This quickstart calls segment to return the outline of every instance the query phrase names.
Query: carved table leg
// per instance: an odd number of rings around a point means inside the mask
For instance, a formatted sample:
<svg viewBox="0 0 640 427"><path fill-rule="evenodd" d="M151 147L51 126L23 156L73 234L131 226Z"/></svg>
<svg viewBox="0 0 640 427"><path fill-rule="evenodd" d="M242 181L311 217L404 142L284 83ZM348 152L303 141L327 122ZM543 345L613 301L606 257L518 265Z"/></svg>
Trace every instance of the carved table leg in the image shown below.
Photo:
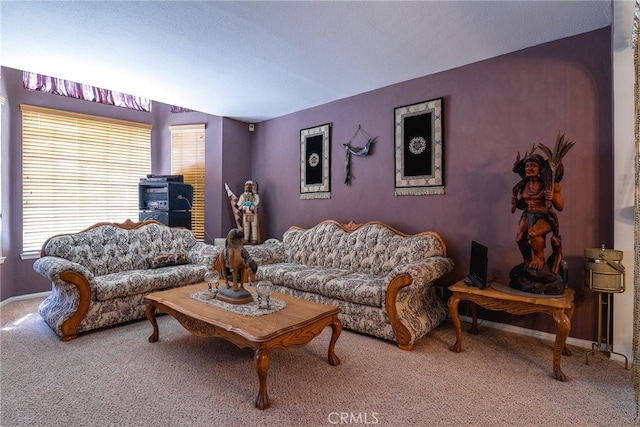
<svg viewBox="0 0 640 427"><path fill-rule="evenodd" d="M328 360L331 366L335 366L339 365L340 361L339 357L335 353L335 345L339 336L340 336L342 329L342 325L339 319L335 316L334 316L331 323L332 333L328 353Z"/></svg>
<svg viewBox="0 0 640 427"><path fill-rule="evenodd" d="M472 325L468 332L471 334L476 335L479 333L478 329L477 320L477 305L473 302L472 301L468 301L469 307L472 317Z"/></svg>
<svg viewBox="0 0 640 427"><path fill-rule="evenodd" d="M157 323L155 313L156 315L156 307L153 302L149 302L146 307L145 312L147 317L151 323L153 328L153 334L148 338L149 342L153 343L158 341L159 335L159 331Z"/></svg>
<svg viewBox="0 0 640 427"><path fill-rule="evenodd" d="M462 334L461 323L459 318L458 307L460 301L460 297L457 293L453 293L453 295L449 298L448 303L448 307L449 313L453 321L456 332L456 342L450 348L451 351L458 353L462 351Z"/></svg>
<svg viewBox="0 0 640 427"><path fill-rule="evenodd" d="M564 311L567 316L569 320L569 329L571 324L571 323L575 309L575 305L572 304L570 308ZM573 354L565 344L564 348L562 352L562 355L566 356L570 356Z"/></svg>
<svg viewBox="0 0 640 427"><path fill-rule="evenodd" d="M263 410L270 406L270 404L267 392L267 379L269 364L270 349L266 348L259 348L255 350L254 361L259 380L259 392L257 396L255 405L257 409Z"/></svg>
<svg viewBox="0 0 640 427"><path fill-rule="evenodd" d="M565 348L566 340L570 332L571 322L563 309L556 309L553 313L553 317L556 323L557 328L556 333L556 337L553 354L553 368L554 378L559 381L565 381L568 379L561 369L561 357Z"/></svg>

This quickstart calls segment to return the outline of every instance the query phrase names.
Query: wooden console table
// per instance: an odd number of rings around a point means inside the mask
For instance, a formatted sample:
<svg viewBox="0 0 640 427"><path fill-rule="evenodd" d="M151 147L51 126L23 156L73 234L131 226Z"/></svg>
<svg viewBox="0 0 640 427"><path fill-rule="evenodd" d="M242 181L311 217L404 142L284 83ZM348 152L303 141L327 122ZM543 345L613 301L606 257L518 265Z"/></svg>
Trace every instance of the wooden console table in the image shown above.
<svg viewBox="0 0 640 427"><path fill-rule="evenodd" d="M575 310L574 301L574 291L568 288L563 295L551 296L522 292L511 288L506 284L497 281L491 282L489 286L483 289L468 285L462 280L449 287L453 293L448 302L448 308L456 330L456 343L450 347L451 351L458 353L462 351L462 332L458 309L459 302L463 300L470 301L470 309L472 316L472 326L469 332L473 334L478 334L477 321L477 310L475 304L493 311L505 311L512 314L521 315L540 312L550 314L555 320L557 329L553 355L553 372L555 380L566 381L567 378L561 369L561 355L572 355L565 343L571 329L571 320Z"/></svg>

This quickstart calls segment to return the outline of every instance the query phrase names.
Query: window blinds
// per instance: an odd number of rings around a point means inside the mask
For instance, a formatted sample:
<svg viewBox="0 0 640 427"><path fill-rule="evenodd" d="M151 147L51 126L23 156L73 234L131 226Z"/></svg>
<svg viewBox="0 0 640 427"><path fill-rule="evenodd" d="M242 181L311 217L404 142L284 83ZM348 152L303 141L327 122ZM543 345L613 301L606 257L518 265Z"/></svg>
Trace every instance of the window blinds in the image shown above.
<svg viewBox="0 0 640 427"><path fill-rule="evenodd" d="M205 230L204 226L205 214L205 124L192 124L190 125L174 125L168 127L171 133L172 153L172 174L183 175L184 182L193 185L192 221L192 230L195 234L198 240L204 240L205 236Z"/></svg>
<svg viewBox="0 0 640 427"><path fill-rule="evenodd" d="M21 105L23 124L23 252L39 251L45 240L55 234L77 232L98 222L123 222L128 219L138 220L138 180L150 172L150 143L151 125L25 105Z"/></svg>

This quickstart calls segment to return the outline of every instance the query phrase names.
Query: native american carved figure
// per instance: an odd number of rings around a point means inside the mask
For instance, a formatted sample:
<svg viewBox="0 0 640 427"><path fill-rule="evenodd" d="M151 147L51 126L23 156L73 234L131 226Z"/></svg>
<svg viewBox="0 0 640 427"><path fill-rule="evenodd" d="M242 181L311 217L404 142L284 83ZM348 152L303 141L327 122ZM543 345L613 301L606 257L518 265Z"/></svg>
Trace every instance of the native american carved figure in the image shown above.
<svg viewBox="0 0 640 427"><path fill-rule="evenodd" d="M232 192L226 183L225 188L230 201L236 225L239 229L243 230L244 236L244 243L250 243L255 244L260 243L260 237L258 211L260 200L259 196L258 183L252 180L247 180L244 185L244 192L238 197Z"/></svg>
<svg viewBox="0 0 640 427"><path fill-rule="evenodd" d="M564 207L564 199L562 195L560 183L564 174L562 159L575 143L565 139L564 135L559 134L553 151L542 143L533 146L531 152L525 153L522 159L518 153L512 170L522 178L513 188L511 207L512 213L519 209L523 211L519 221L516 236L516 241L523 258L523 262L511 270L511 287L529 292L544 294L560 294L564 292L564 281L559 274L562 260L562 244L556 211L562 211ZM546 236L551 233L550 240L552 252L545 261ZM545 153L547 159L533 152L538 148Z"/></svg>

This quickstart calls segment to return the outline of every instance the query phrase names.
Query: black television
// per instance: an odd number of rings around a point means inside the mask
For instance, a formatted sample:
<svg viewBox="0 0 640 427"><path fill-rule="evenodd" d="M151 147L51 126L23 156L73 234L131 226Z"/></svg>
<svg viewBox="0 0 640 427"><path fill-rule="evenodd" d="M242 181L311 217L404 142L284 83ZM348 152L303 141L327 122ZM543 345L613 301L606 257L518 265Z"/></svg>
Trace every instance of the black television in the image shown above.
<svg viewBox="0 0 640 427"><path fill-rule="evenodd" d="M475 241L472 241L471 245L470 266L467 278L467 283L472 284L481 289L487 286L487 277L488 255L488 248L485 246Z"/></svg>

